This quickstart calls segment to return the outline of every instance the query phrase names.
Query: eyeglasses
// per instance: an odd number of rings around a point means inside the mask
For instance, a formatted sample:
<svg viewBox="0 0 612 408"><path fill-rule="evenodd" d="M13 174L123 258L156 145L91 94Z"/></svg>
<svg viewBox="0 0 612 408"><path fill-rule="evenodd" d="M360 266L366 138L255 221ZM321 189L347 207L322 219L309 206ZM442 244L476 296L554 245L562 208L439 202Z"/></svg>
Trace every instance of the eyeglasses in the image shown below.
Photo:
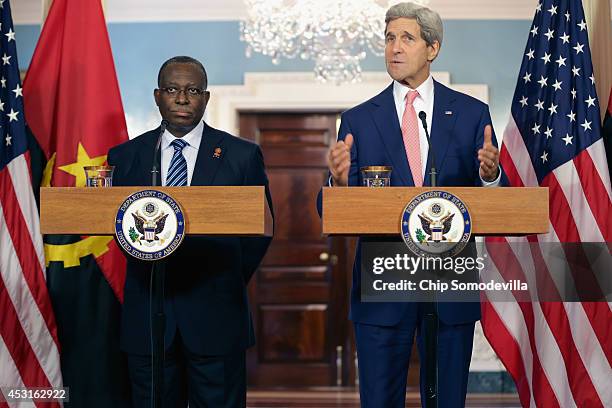
<svg viewBox="0 0 612 408"><path fill-rule="evenodd" d="M194 87L190 87L185 89L180 89L176 87L166 87L158 89L165 94L169 96L177 96L181 93L188 97L196 97L201 96L208 91L198 88Z"/></svg>

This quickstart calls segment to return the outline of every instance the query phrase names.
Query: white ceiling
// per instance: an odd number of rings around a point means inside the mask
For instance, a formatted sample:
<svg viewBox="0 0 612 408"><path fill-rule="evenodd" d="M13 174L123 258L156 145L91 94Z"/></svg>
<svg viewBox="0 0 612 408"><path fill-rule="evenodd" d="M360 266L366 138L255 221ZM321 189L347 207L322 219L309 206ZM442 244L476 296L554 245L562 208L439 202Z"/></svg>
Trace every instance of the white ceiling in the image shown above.
<svg viewBox="0 0 612 408"><path fill-rule="evenodd" d="M238 20L246 14L243 0L105 0L107 20L111 22L175 21ZM531 20L538 0L430 0L430 7L439 12L443 18L450 19L522 19ZM11 0L12 13L15 24L35 24L40 22L42 13L42 0Z"/></svg>

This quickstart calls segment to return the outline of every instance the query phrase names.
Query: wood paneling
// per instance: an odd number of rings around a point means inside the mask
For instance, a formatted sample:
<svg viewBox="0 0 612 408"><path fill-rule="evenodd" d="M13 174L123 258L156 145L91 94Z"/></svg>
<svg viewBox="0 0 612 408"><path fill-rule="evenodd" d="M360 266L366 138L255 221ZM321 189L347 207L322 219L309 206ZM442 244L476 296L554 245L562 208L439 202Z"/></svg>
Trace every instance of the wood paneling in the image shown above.
<svg viewBox="0 0 612 408"><path fill-rule="evenodd" d="M316 209L316 197L327 176L326 154L330 141L335 140L336 114L318 114L314 113L294 114L242 113L240 117L240 134L259 143L264 155L275 212L275 235L269 250L258 271L252 280L249 289L256 330L257 346L248 352L248 376L250 385L267 386L327 386L336 384L338 367L341 381L349 381L348 362L353 360L349 337L347 314L347 298L352 262L347 259L345 238L327 238L322 236L321 222ZM337 346L342 346L342 368L336 365Z"/></svg>

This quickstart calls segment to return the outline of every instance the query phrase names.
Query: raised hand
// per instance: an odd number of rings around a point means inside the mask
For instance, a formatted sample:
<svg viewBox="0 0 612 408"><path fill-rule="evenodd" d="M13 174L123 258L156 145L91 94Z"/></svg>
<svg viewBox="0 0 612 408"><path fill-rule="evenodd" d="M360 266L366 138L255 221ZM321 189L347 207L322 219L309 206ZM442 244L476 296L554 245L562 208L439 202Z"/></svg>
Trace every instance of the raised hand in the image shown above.
<svg viewBox="0 0 612 408"><path fill-rule="evenodd" d="M489 182L494 180L498 177L499 165L499 152L492 142L492 129L490 125L487 125L484 130L484 142L482 148L478 152L478 159L480 162L480 175L482 179Z"/></svg>
<svg viewBox="0 0 612 408"><path fill-rule="evenodd" d="M333 186L348 186L348 178L351 162L350 151L354 141L352 134L348 134L343 141L338 141L331 146L328 152L327 162L333 181Z"/></svg>

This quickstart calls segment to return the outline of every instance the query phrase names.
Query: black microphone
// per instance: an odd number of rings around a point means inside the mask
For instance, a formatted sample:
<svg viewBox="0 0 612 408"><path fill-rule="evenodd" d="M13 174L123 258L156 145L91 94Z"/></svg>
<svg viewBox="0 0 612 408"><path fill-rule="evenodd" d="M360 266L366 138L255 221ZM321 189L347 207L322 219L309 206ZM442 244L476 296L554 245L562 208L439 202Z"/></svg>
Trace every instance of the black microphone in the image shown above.
<svg viewBox="0 0 612 408"><path fill-rule="evenodd" d="M437 187L436 178L437 174L435 162L435 155L433 151L427 126L427 122L426 120L427 116L424 111L420 111L418 115L422 123L425 132L428 145L428 159L431 163L430 173L431 187Z"/></svg>
<svg viewBox="0 0 612 408"><path fill-rule="evenodd" d="M153 163L151 171L152 177L152 186L157 186L157 176L159 172L157 165L157 156L160 149L162 139L162 135L164 134L169 123L166 119L161 121L160 132L156 144L153 157Z"/></svg>

